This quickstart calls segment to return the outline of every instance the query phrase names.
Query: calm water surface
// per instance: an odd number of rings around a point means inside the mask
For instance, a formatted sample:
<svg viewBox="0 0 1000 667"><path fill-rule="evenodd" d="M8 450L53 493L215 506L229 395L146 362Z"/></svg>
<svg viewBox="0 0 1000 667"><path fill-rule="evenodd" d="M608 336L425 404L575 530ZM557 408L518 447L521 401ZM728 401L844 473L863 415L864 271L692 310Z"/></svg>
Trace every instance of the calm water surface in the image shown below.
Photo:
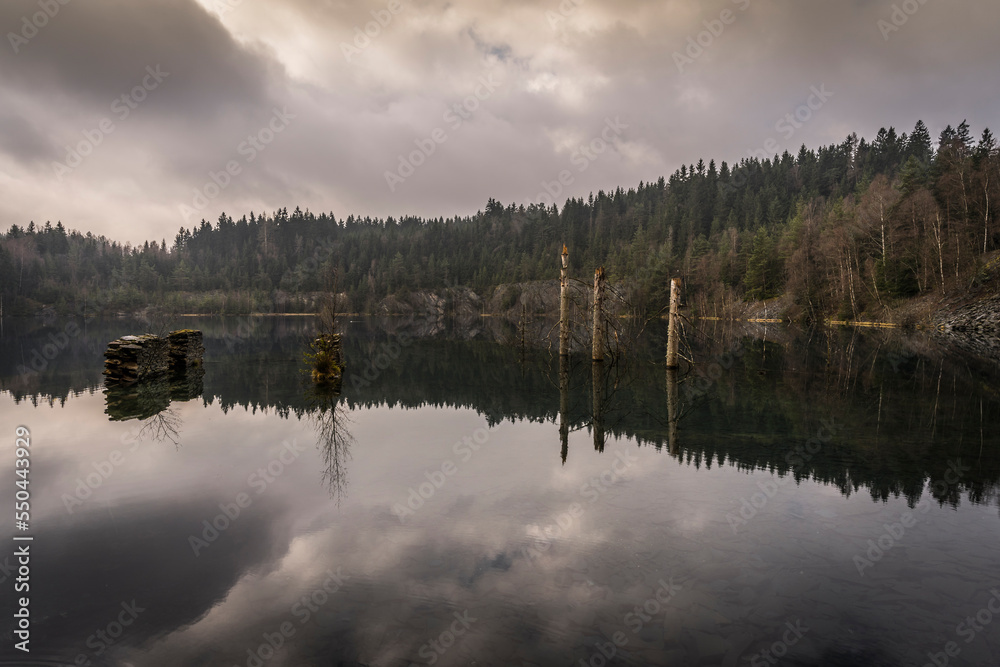
<svg viewBox="0 0 1000 667"><path fill-rule="evenodd" d="M503 325L488 321L472 329L396 321L347 323L347 376L340 394L316 393L305 379L301 356L313 322L304 318L204 318L176 322L206 332L205 374L107 393L100 374L105 343L147 326L130 320L90 320L61 344L66 321L4 321L0 359L0 420L10 453L0 461L0 501L14 504L14 429L20 424L31 430L31 655L13 651L13 521L3 522L3 665L225 666L592 665L997 665L1000 652L1000 436L1000 374L993 362L975 358L931 336L836 330L740 329L707 323L688 337L697 368L669 382L662 364L663 330L651 327L627 363L609 363L597 374L582 356L564 368L544 350L524 353L497 343Z"/></svg>

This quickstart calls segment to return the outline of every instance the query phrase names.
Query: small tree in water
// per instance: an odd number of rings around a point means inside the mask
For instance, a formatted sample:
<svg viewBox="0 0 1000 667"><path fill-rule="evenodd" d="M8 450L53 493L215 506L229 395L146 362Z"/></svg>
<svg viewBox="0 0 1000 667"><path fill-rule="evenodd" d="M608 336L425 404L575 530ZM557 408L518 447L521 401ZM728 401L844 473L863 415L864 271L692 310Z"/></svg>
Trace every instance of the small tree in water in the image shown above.
<svg viewBox="0 0 1000 667"><path fill-rule="evenodd" d="M325 294L319 310L317 327L318 331L317 337L310 343L310 351L305 354L306 361L311 365L313 382L330 385L337 385L341 381L344 368L341 344L341 335L337 330L337 317L339 308L338 281L338 273L336 269L331 268L327 277Z"/></svg>

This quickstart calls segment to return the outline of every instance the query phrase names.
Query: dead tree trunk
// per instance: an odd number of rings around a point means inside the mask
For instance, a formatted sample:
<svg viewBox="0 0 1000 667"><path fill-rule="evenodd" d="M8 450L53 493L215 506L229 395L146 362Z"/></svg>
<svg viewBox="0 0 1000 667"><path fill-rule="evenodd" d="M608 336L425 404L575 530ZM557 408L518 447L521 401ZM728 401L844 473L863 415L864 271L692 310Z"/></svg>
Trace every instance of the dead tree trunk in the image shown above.
<svg viewBox="0 0 1000 667"><path fill-rule="evenodd" d="M568 260L569 256L568 249L564 244L561 256L560 287L561 287L560 302L560 323L559 346L561 356L565 356L569 354L569 297L568 274Z"/></svg>
<svg viewBox="0 0 1000 667"><path fill-rule="evenodd" d="M603 306L605 282L605 275L604 268L600 267L595 271L594 286L593 317L592 352L592 360L596 362L601 362L604 358L605 331L603 313Z"/></svg>
<svg viewBox="0 0 1000 667"><path fill-rule="evenodd" d="M679 449L679 445L677 439L677 422L679 418L678 401L678 389L677 370L673 369L667 369L667 396L668 418L668 449L671 455L677 455Z"/></svg>
<svg viewBox="0 0 1000 667"><path fill-rule="evenodd" d="M678 328L678 311L680 296L680 280L677 278L673 278L671 284L668 337L666 363L667 369L678 369L678 364L679 331Z"/></svg>
<svg viewBox="0 0 1000 667"><path fill-rule="evenodd" d="M594 362L592 366L593 420L593 434L595 450L603 453L605 445L605 432L603 415L604 407L604 364L600 362Z"/></svg>
<svg viewBox="0 0 1000 667"><path fill-rule="evenodd" d="M565 465L568 453L568 435L569 429L568 418L569 398L568 394L569 384L569 361L568 356L560 356L559 369L560 407L559 409L560 421L559 429L561 445L561 455L562 461Z"/></svg>

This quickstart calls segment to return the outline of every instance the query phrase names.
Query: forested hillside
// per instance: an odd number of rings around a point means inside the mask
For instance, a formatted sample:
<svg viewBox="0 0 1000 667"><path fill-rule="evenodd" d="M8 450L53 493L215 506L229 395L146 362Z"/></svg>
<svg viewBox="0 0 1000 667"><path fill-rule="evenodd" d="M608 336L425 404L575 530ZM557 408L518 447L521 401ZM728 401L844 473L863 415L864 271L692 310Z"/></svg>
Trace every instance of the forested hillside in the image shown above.
<svg viewBox="0 0 1000 667"><path fill-rule="evenodd" d="M567 201L562 208L503 204L491 199L477 215L444 219L343 217L294 210L220 218L180 232L169 242L162 238L136 247L66 229L62 223L13 225L0 238L0 283L5 313L31 314L44 305L74 311L131 311L151 305L178 312L289 311L313 306L304 296L335 285L349 297L351 309L365 311L383 297L464 284L483 294L498 284L556 278L561 244L569 245L573 273L584 280L603 264L611 279L632 287L634 300L652 311L663 304L670 275L682 275L693 304L702 307L735 299L760 300L787 294L795 317L879 318L904 299L933 292L964 289L996 278L989 263L1000 239L996 211L1000 198L1000 153L988 128L975 140L966 122L943 130L936 145L922 121L909 134L883 128L871 142L852 135L839 144L766 159L747 158L734 165L700 161L656 181Z"/></svg>

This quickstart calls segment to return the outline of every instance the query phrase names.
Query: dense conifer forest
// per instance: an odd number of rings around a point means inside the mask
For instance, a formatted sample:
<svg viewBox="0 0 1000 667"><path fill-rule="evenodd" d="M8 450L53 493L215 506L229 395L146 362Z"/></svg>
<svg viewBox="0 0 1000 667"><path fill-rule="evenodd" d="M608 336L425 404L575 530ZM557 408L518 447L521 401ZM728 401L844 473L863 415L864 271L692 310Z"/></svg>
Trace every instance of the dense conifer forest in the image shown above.
<svg viewBox="0 0 1000 667"><path fill-rule="evenodd" d="M909 133L883 128L871 142L852 134L841 143L767 158L751 157L732 165L700 160L660 180L568 200L561 206L503 204L491 198L481 212L465 217L424 219L413 217L377 219L282 209L269 214L248 213L236 219L226 214L166 238L134 246L66 228L62 222L14 224L0 236L0 289L5 314L31 314L46 306L86 313L135 311L151 305L172 312L232 313L309 311L317 304L310 295L334 288L347 295L351 310L367 311L386 296L404 297L412 291L467 286L485 296L497 285L557 278L560 245L570 246L572 272L583 279L602 264L613 281L630 286L633 301L651 311L663 306L670 276L681 275L696 307L786 296L790 315L803 318L877 319L914 296L965 290L995 280L1000 196L1000 153L990 129L975 138L966 122L944 129L935 145L923 121Z"/></svg>

